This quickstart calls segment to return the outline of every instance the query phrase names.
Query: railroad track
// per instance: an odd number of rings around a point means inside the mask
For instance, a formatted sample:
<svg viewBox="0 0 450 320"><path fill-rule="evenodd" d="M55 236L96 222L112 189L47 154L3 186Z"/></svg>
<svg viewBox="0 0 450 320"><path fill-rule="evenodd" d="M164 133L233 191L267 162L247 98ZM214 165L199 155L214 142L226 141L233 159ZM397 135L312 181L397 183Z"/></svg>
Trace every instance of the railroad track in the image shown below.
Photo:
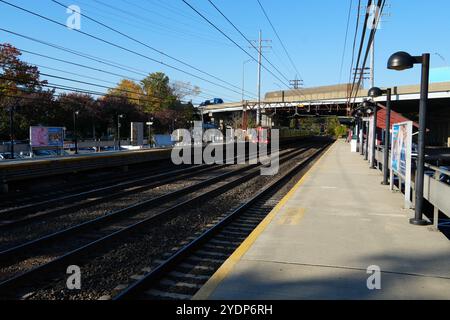
<svg viewBox="0 0 450 320"><path fill-rule="evenodd" d="M114 300L133 299L143 300L148 299L163 299L186 300L191 299L202 286L237 248L276 205L281 199L281 195L277 194L277 190L292 177L313 161L327 146L316 151L309 157L299 163L279 178L264 188L260 192L238 208L220 218L218 222L183 246L182 248L166 254L167 259L155 261L155 264L143 269L141 274L134 275L133 279L138 279L130 285L122 285L118 287Z"/></svg>
<svg viewBox="0 0 450 320"><path fill-rule="evenodd" d="M114 200L179 181L191 178L203 173L212 172L219 170L228 166L227 164L217 165L213 165L203 164L166 172L138 178L108 186L72 194L66 195L56 198L23 205L5 210L0 210L0 231L6 231L16 227L22 227L33 222L38 221L52 217L52 218L73 213L85 208L94 206L110 200ZM246 160L252 156L251 154Z"/></svg>
<svg viewBox="0 0 450 320"><path fill-rule="evenodd" d="M141 168L128 172L114 172L114 176L107 176L112 174L111 173L107 173L93 177L85 178L80 181L75 181L67 182L62 185L41 188L39 191L30 191L12 192L0 195L0 201L2 204L2 211L19 206L56 198L63 196L69 193L78 193L92 189L99 188L113 184L119 183L127 180L152 175L163 172L180 169L171 164L169 165L160 165L156 168Z"/></svg>
<svg viewBox="0 0 450 320"><path fill-rule="evenodd" d="M137 232L146 227L168 219L177 213L211 198L236 186L258 175L260 170L257 165L241 167L236 170L201 182L197 184L154 199L150 199L91 221L73 227L26 243L9 249L0 253L0 263L4 266L9 266L13 261L20 264L24 258L31 256L35 257L40 255L51 256L50 261L26 271L0 283L0 296L8 297L23 285L26 287L63 266L79 259L84 256L106 247L112 242ZM165 203L169 200L190 192L199 190L220 181L218 185L184 200L168 206L161 211L150 215L146 212L150 206L154 206L158 203ZM280 161L286 161L303 153L306 149L301 149L294 152L285 150L286 154L280 157ZM60 242L73 244L67 239L72 239L76 242L75 249L67 250L67 246L62 251ZM236 179L232 176L240 174ZM56 243L55 247L51 248Z"/></svg>
<svg viewBox="0 0 450 320"><path fill-rule="evenodd" d="M154 188L177 181L181 179L187 179L204 172L217 170L226 166L224 165L215 166L205 165L200 165L189 168L169 171L165 173L148 176L112 185L78 193L67 195L49 200L46 200L17 207L6 210L0 211L0 231L9 229L13 227L22 226L35 221L50 217L55 217L66 214L107 201L111 199L115 199Z"/></svg>

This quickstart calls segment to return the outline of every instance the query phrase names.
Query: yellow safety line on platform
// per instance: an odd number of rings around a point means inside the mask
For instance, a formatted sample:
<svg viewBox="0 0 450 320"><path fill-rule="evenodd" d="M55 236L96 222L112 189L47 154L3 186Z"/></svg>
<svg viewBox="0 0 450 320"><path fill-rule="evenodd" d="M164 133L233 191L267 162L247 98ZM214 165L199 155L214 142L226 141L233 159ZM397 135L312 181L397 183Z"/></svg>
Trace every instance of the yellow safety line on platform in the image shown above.
<svg viewBox="0 0 450 320"><path fill-rule="evenodd" d="M317 169L318 165L336 144L336 141L317 161L302 177L296 184L281 200L261 222L245 240L221 266L198 292L194 295L193 300L207 300L223 280L227 277L238 261L240 261L242 257L250 248L256 240L267 227L272 220L276 217L282 208L293 195L298 188L305 182L310 173Z"/></svg>

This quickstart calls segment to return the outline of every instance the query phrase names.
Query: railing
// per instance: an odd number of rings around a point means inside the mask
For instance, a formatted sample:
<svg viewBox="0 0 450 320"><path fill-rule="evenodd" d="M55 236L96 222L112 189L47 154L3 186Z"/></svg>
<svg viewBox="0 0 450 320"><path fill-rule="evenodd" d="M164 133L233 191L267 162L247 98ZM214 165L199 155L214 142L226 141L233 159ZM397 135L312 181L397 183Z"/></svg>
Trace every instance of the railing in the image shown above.
<svg viewBox="0 0 450 320"><path fill-rule="evenodd" d="M426 170L424 176L424 197L434 208L434 214L433 223L436 230L440 226L450 227L450 221L448 218L443 222L439 223L439 211L440 211L448 215L450 214L450 171L446 168L433 166L433 165L427 163L425 164ZM380 164L384 166L383 146L377 146L376 149L375 157L377 164L377 168L381 170ZM413 180L411 185L414 196L415 191L415 185ZM413 196L412 200L414 204L415 197Z"/></svg>

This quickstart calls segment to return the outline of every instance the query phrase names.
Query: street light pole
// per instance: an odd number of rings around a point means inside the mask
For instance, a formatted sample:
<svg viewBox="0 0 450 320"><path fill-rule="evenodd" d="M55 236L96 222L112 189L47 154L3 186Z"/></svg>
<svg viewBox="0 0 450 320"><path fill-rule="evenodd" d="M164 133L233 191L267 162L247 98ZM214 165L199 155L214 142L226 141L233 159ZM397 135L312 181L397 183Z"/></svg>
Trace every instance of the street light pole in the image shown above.
<svg viewBox="0 0 450 320"><path fill-rule="evenodd" d="M376 169L375 158L376 158L375 154L376 150L376 143L377 123L377 107L376 102L373 107L373 117L372 136L372 142L371 140L372 145L371 164L371 169Z"/></svg>
<svg viewBox="0 0 450 320"><path fill-rule="evenodd" d="M382 185L388 185L389 169L389 164L388 166L389 158L390 136L390 128L391 106L391 99L392 89L390 88L383 90L377 87L373 87L369 90L368 94L370 97L375 98L380 96L386 93L386 114L385 125L386 127L385 132L385 136L384 140L385 140L383 151L383 178Z"/></svg>
<svg viewBox="0 0 450 320"><path fill-rule="evenodd" d="M412 225L427 225L428 223L423 218L423 210L424 200L423 196L424 178L425 150L426 122L426 112L428 99L429 83L430 55L429 53L425 53L420 56L412 56L408 53L402 51L394 53L389 59L387 66L390 69L401 71L407 69L413 68L414 64L422 64L421 77L420 102L419 109L419 121L418 144L418 151L416 175L415 188L415 217L409 220Z"/></svg>
<svg viewBox="0 0 450 320"><path fill-rule="evenodd" d="M121 148L120 128L121 126L120 120L123 116L123 114L119 114L117 118L117 128L118 144L118 148L119 152Z"/></svg>
<svg viewBox="0 0 450 320"><path fill-rule="evenodd" d="M79 113L79 111L78 110L73 112L73 124L74 136L75 150L75 154L78 154L78 136L76 123L77 117Z"/></svg>
<svg viewBox="0 0 450 320"><path fill-rule="evenodd" d="M151 127L153 124L153 117L149 119L151 120L145 124L149 125L148 126L148 140L149 148L152 148L151 139Z"/></svg>
<svg viewBox="0 0 450 320"><path fill-rule="evenodd" d="M418 150L416 177L416 188L415 217L410 222L416 225L422 225L427 224L425 220L422 219L423 204L424 200L423 198L424 176L425 152L426 119L426 113L428 97L429 83L429 71L430 55L425 53L422 57L421 91L420 95L419 118Z"/></svg>
<svg viewBox="0 0 450 320"><path fill-rule="evenodd" d="M10 149L10 153L11 159L14 159L14 118L15 102L10 108L10 145L11 143Z"/></svg>
<svg viewBox="0 0 450 320"><path fill-rule="evenodd" d="M369 136L370 128L369 121L366 121L366 134L365 147L364 160L368 160L368 153L369 147L368 149ZM370 115L373 111L373 105L368 101L366 100L362 102L361 107L366 115L366 116L370 116Z"/></svg>
<svg viewBox="0 0 450 320"><path fill-rule="evenodd" d="M387 96L386 107L386 114L385 127L386 125L385 134L384 152L383 173L383 180L382 184L384 185L388 185L389 184L388 180L389 174L389 167L388 163L389 161L390 139L390 129L391 123L390 125L391 111L391 97L392 91L389 87L386 91Z"/></svg>
<svg viewBox="0 0 450 320"><path fill-rule="evenodd" d="M363 117L364 116L360 115L360 129L358 134L360 135L360 155L364 155L364 133L365 129L364 127L365 123L364 122Z"/></svg>

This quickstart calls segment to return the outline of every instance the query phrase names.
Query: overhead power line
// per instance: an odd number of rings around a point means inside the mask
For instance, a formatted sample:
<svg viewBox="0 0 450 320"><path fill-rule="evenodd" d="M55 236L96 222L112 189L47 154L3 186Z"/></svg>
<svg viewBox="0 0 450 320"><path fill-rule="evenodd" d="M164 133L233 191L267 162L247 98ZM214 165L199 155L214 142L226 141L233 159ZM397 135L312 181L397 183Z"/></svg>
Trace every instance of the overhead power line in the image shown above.
<svg viewBox="0 0 450 320"><path fill-rule="evenodd" d="M32 51L15 47L20 51L29 54L45 58L51 60L61 62L70 65L80 67L91 70L107 74L116 76L121 78L139 83L141 80L127 76L115 73L89 66L85 65L62 59L57 58ZM105 80L76 73L47 66L29 62L31 64L44 68L51 70L73 75L89 79L117 85L118 82L114 82ZM202 93L213 95L217 95L218 93L198 87ZM138 71L130 71L139 75L145 76L148 74L143 71L136 70ZM200 94L196 94L191 96L202 97L208 100L210 97ZM184 83L183 84L192 88L194 86L190 84ZM57 49L63 50L64 46ZM107 64L116 67L118 67L113 64ZM0 48L5 45L0 44ZM229 97L228 96L229 100L234 100ZM85 57L89 59L89 57ZM227 97L226 95L223 96Z"/></svg>
<svg viewBox="0 0 450 320"><path fill-rule="evenodd" d="M177 67L171 65L162 61L159 61L146 55L117 44L110 41L89 33L76 29L72 29L75 31L88 37L130 53L148 60L162 65L190 76L209 83L223 88L241 95L241 92L238 91L217 83L196 75L192 73ZM20 10L55 24L60 26L64 28L68 28L64 24L35 12L19 6L15 5L4 0L0 0L3 3Z"/></svg>
<svg viewBox="0 0 450 320"><path fill-rule="evenodd" d="M348 35L350 22L352 8L353 4L353 0L350 0L350 2L347 19L345 36L344 41L343 51L341 61L339 77L339 83L341 83L345 56L347 44Z"/></svg>
<svg viewBox="0 0 450 320"><path fill-rule="evenodd" d="M356 69L359 68L359 65L365 40L366 30L366 28L363 28L362 32L361 37L358 54L356 62ZM353 93L356 81L356 74L355 76L351 86L349 97L349 104ZM368 17L369 19L369 14L368 10L366 10L365 19L364 25L367 25ZM372 0L368 0L367 8L369 8L371 6L372 2Z"/></svg>
<svg viewBox="0 0 450 320"><path fill-rule="evenodd" d="M181 0L201 17L214 28L218 31L235 45L242 51L252 59L253 61L258 62L258 60L249 53L240 45L224 32L206 17L189 3L185 0ZM285 81L281 79L270 70L268 69L263 65L262 66L263 68L278 80L282 83L285 83Z"/></svg>
<svg viewBox="0 0 450 320"><path fill-rule="evenodd" d="M239 90L241 89L233 84L222 79L208 72L202 70L186 62L172 56L141 41L119 30L108 25L81 12L76 12L79 14L89 20L99 25L124 37L145 47L177 62L192 69L219 81ZM53 2L65 8L68 8L68 6L56 0L50 0Z"/></svg>
<svg viewBox="0 0 450 320"><path fill-rule="evenodd" d="M271 21L266 11L260 1L261 0L257 0L258 3L262 11L269 23L271 27L283 48L291 64L295 70L297 74L301 81L302 79L301 75L297 68L284 44L279 35L277 31Z"/></svg>
<svg viewBox="0 0 450 320"><path fill-rule="evenodd" d="M216 9L228 23L232 25L235 30L250 44L252 48L256 50L269 65L277 71L285 80L289 82L289 79L276 67L261 53L260 52L260 48L259 48L253 44L253 42L249 40L233 22L215 5L212 0L208 0L211 5Z"/></svg>
<svg viewBox="0 0 450 320"><path fill-rule="evenodd" d="M382 16L382 14L385 4L386 0L378 0L377 6L380 8L379 13L377 17L375 17L375 21L372 26L365 53L362 65L361 69L362 67L363 71L366 65L367 61L373 41L374 41L375 35L377 31L379 22ZM363 76L361 73L356 90L353 105L355 101L360 87ZM350 96L351 100L352 96Z"/></svg>
<svg viewBox="0 0 450 320"><path fill-rule="evenodd" d="M140 102L145 101L150 101L149 98L160 98L160 97L148 95L143 95L143 97L138 99L130 97L126 97L123 95L118 95L107 93L86 89L70 86L65 85L51 82L45 84L41 84L42 87L61 90L74 92L91 95L104 97L121 98L121 99L125 98L128 100ZM0 79L11 81L18 81L18 79L16 78L1 76L0 74ZM180 102L186 103L190 101L184 100L180 100ZM32 92L35 93L40 93L38 92Z"/></svg>

